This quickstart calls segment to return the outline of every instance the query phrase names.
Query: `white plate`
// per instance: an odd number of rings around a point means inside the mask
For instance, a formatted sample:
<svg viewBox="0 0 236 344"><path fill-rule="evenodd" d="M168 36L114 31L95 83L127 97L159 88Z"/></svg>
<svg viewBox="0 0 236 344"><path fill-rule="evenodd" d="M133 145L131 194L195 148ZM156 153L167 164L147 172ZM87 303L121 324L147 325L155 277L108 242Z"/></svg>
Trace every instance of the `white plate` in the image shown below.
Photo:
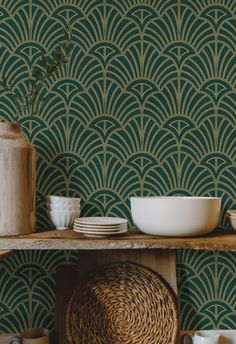
<svg viewBox="0 0 236 344"><path fill-rule="evenodd" d="M76 223L82 224L93 225L98 225L107 226L116 225L127 224L127 220L122 218L108 217L85 217L83 218L79 218L75 219Z"/></svg>
<svg viewBox="0 0 236 344"><path fill-rule="evenodd" d="M87 228L87 227L96 229L97 228L105 229L107 228L118 229L122 227L122 228L126 228L127 226L127 224L111 225L95 225L87 224L83 224L78 221L74 221L74 224L81 227L86 228Z"/></svg>
<svg viewBox="0 0 236 344"><path fill-rule="evenodd" d="M82 224L76 221L74 221L74 225L78 226L82 228L88 228L101 229L105 229L103 230L110 228L116 230L116 229L127 228L127 224L113 225L115 226L111 225L104 225L106 226L98 225Z"/></svg>
<svg viewBox="0 0 236 344"><path fill-rule="evenodd" d="M91 232L95 231L101 233L99 232L103 233L110 232L115 232L126 229L126 227L121 227L123 226L113 229L115 228L106 227L102 228L92 227L84 227L74 224L74 228L82 231L86 231Z"/></svg>
<svg viewBox="0 0 236 344"><path fill-rule="evenodd" d="M74 231L88 236L104 236L115 235L122 234L128 231L126 230L128 229L123 229L119 231L104 232L102 233L98 231L90 231L88 232L83 230L79 230L75 228L73 228Z"/></svg>

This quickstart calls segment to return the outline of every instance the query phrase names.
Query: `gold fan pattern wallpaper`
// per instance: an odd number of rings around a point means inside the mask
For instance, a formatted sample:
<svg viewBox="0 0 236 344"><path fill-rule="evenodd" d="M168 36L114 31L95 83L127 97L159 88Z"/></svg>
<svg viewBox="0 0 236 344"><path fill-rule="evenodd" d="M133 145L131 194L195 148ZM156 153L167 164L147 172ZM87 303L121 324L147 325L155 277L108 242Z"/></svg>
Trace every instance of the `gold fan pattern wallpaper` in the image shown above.
<svg viewBox="0 0 236 344"><path fill-rule="evenodd" d="M39 64L42 54L48 54L64 40L64 28L71 28L73 48L69 62L56 71L46 82L41 92L49 98L40 112L33 116L30 107L25 106L18 120L22 124L25 134L37 149L37 225L43 228L51 226L46 213L46 198L48 194L68 195L82 198L82 215L106 215L126 217L132 227L129 198L135 195L184 195L221 196L223 203L221 224L227 228L226 210L235 207L235 149L236 145L235 124L236 44L235 40L236 20L236 0L0 0L0 120L13 121L18 114L12 93L4 88L3 77L13 86L14 92L21 96L30 87L29 81L33 68ZM46 252L27 251L0 261L0 332L20 331L32 326L54 328L55 267L63 263L77 263L76 253L64 251ZM236 253L187 251L178 251L178 273L182 329L207 328L236 328Z"/></svg>

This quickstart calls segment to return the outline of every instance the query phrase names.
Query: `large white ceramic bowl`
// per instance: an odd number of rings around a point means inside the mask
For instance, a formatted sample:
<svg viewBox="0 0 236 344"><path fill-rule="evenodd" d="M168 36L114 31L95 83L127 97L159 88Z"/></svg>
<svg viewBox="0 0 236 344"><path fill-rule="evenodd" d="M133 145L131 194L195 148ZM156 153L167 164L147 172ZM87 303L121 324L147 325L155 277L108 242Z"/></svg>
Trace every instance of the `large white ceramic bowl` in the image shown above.
<svg viewBox="0 0 236 344"><path fill-rule="evenodd" d="M183 237L198 236L208 234L216 228L219 220L221 207L221 198L213 197L191 197L167 196L165 197L131 197L131 211L134 224L144 233L163 236Z"/></svg>

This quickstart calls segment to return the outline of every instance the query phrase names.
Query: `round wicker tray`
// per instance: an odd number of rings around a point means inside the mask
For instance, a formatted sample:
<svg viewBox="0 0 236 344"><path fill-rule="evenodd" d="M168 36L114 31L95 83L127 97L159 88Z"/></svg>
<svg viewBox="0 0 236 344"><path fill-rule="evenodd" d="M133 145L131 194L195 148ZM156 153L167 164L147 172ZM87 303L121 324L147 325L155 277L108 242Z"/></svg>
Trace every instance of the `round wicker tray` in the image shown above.
<svg viewBox="0 0 236 344"><path fill-rule="evenodd" d="M69 344L175 344L178 330L178 316L176 302L176 297L172 290L165 280L157 273L144 266L129 262L119 262L100 267L92 272L88 277L78 288L72 297L67 307L66 322L67 339Z"/></svg>

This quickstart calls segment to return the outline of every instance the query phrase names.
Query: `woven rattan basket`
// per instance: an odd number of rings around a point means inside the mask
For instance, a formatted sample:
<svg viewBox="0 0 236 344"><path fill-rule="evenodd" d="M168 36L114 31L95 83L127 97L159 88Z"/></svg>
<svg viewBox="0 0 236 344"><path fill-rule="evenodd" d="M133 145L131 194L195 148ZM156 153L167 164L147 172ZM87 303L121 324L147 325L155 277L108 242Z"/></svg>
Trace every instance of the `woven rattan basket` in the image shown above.
<svg viewBox="0 0 236 344"><path fill-rule="evenodd" d="M66 322L67 339L69 344L175 344L178 331L178 320L176 301L176 296L165 280L157 273L144 266L129 262L119 262L100 267L92 272L87 279L82 282L72 297L67 307Z"/></svg>

